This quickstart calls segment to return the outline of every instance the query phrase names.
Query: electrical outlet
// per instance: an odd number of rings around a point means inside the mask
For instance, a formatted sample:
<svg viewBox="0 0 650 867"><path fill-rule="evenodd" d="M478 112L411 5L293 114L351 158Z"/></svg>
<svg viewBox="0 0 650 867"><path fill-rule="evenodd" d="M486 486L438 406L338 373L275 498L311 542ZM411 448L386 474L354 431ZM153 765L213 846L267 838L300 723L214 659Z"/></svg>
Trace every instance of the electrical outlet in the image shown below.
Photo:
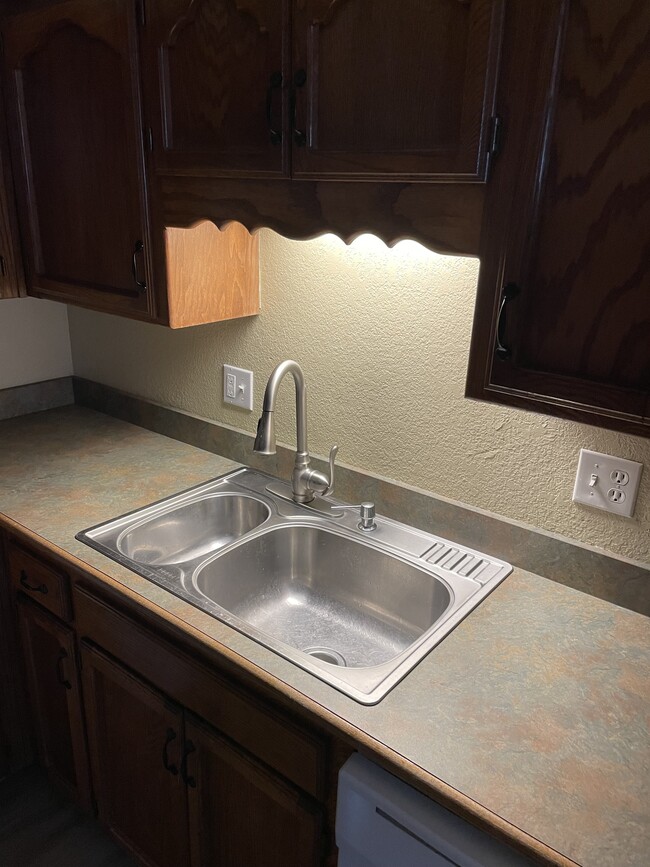
<svg viewBox="0 0 650 867"><path fill-rule="evenodd" d="M628 517L633 516L643 464L625 459L581 449L573 494L573 501Z"/></svg>
<svg viewBox="0 0 650 867"><path fill-rule="evenodd" d="M223 382L223 401L250 411L253 409L253 372L248 370L241 369L230 365L224 365Z"/></svg>

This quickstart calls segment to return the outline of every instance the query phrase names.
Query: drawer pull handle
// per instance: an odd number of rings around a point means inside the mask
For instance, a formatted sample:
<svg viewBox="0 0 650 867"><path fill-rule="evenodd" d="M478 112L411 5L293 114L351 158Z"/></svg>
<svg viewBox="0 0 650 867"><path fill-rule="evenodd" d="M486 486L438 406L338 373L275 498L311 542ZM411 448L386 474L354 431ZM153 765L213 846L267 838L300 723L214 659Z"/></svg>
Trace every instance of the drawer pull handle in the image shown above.
<svg viewBox="0 0 650 867"><path fill-rule="evenodd" d="M196 779L192 776L188 776L187 769L187 762L188 756L196 751L196 747L191 740L187 740L183 754L181 764L181 776L185 785L192 788L196 788Z"/></svg>
<svg viewBox="0 0 650 867"><path fill-rule="evenodd" d="M72 684L65 676L63 665L64 660L68 658L68 652L63 648L61 648L58 658L57 657L56 670L57 678L58 682L68 690L72 689Z"/></svg>
<svg viewBox="0 0 650 867"><path fill-rule="evenodd" d="M45 584L35 585L30 584L29 581L28 576L25 570L20 570L20 583L22 587L29 591L33 592L37 592L41 593L45 595L48 593L48 588Z"/></svg>
<svg viewBox="0 0 650 867"><path fill-rule="evenodd" d="M497 323L495 353L497 357L503 360L509 359L512 355L512 348L505 343L505 334L507 322L507 317L506 310L508 303L514 299L519 294L520 290L516 284L512 283L508 283L503 287Z"/></svg>
<svg viewBox="0 0 650 867"><path fill-rule="evenodd" d="M140 280L138 272L138 255L144 253L144 245L142 241L138 240L135 244L132 259L132 271L133 279L140 292L143 292L147 290L147 285L146 280Z"/></svg>
<svg viewBox="0 0 650 867"><path fill-rule="evenodd" d="M175 764L169 763L168 751L168 747L171 742L177 738L177 734L171 727L167 729L165 744L163 745L162 756L163 766L171 775L178 775L178 769Z"/></svg>

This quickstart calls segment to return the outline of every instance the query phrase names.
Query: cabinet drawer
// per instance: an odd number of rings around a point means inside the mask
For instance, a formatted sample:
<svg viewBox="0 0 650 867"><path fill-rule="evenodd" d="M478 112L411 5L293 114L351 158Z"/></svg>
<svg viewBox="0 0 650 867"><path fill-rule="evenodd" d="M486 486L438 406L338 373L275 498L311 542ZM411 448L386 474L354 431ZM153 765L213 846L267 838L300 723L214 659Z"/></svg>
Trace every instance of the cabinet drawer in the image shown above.
<svg viewBox="0 0 650 867"><path fill-rule="evenodd" d="M7 545L10 578L15 587L33 599L63 620L71 620L71 613L69 580L66 574L57 570L36 556L28 552L13 542Z"/></svg>
<svg viewBox="0 0 650 867"><path fill-rule="evenodd" d="M88 638L153 685L209 723L304 791L321 800L325 797L327 743L325 738L304 726L283 710L257 697L254 693L219 675L123 614L78 584L75 588L75 611L78 637Z"/></svg>

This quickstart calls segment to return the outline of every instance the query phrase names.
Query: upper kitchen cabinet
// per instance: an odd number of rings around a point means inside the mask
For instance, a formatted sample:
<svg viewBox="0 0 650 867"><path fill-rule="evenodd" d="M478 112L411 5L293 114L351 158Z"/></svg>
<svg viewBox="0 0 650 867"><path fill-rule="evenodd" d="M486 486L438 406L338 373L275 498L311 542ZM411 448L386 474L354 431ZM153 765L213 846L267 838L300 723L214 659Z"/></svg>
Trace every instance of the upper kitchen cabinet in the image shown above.
<svg viewBox="0 0 650 867"><path fill-rule="evenodd" d="M157 169L170 172L244 176L274 177L288 174L288 138L283 134L287 124L287 95L289 36L288 4L282 0L148 0L142 34L143 72L149 119L152 129L154 160Z"/></svg>
<svg viewBox="0 0 650 867"><path fill-rule="evenodd" d="M22 254L18 232L13 183L4 122L4 111L0 104L0 299L15 298L25 294Z"/></svg>
<svg viewBox="0 0 650 867"><path fill-rule="evenodd" d="M3 23L6 97L21 229L25 250L28 293L176 327L258 312L257 243L242 227L231 227L226 234L203 226L183 230L165 226L158 213L148 182L140 99L136 5L130 0L65 0L11 17ZM192 280L185 272L192 267Z"/></svg>
<svg viewBox="0 0 650 867"><path fill-rule="evenodd" d="M145 114L151 124L156 174L165 220L182 227L205 217L220 225L236 219L250 230L266 225L289 237L304 238L331 231L346 240L370 231L389 243L411 237L444 254L479 255L485 201L504 139L508 139L513 119L526 123L533 138L539 117L530 118L530 98L548 91L553 69L553 49L559 37L565 0L528 0L525 15L518 4L494 0L275 0L145 0L146 22L140 34L145 61Z"/></svg>
<svg viewBox="0 0 650 867"><path fill-rule="evenodd" d="M549 94L549 120L538 147L511 160L506 145L495 174L495 197L486 205L491 227L485 237L468 383L468 395L650 436L650 249L648 238L650 207L650 4L636 0L571 0L563 45L558 56L557 79ZM511 175L516 167L520 183L513 186Z"/></svg>
<svg viewBox="0 0 650 867"><path fill-rule="evenodd" d="M292 8L281 0L161 0L147 3L147 21L143 33L144 69L149 97L156 167L162 171L257 177L291 175L295 178L482 181L486 178L503 14L503 0L403 0L396 9L394 0L293 0Z"/></svg>
<svg viewBox="0 0 650 867"><path fill-rule="evenodd" d="M503 0L402 0L397 6L393 0L293 0L293 54L291 96L292 176L299 178L330 178L482 182L487 177L489 143L493 132L495 95L502 30Z"/></svg>

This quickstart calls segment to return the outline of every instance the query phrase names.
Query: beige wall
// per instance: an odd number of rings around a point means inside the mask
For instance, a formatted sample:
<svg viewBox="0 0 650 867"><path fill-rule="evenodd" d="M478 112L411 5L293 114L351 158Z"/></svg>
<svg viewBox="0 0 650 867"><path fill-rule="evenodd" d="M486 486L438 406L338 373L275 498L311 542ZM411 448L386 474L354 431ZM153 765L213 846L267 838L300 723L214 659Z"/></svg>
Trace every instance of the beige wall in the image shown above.
<svg viewBox="0 0 650 867"><path fill-rule="evenodd" d="M72 364L68 325L67 309L65 305L33 298L21 298L0 301L0 389L7 388L72 375Z"/></svg>
<svg viewBox="0 0 650 867"><path fill-rule="evenodd" d="M262 313L259 317L176 332L71 308L69 314L75 374L253 432L266 379L277 361L293 356L305 369L308 389L310 451L324 456L336 441L342 462L632 558L650 563L650 441L544 416L467 400L463 396L478 268L477 260L440 257L409 241L389 250L374 238L361 238L349 248L333 236L298 243L264 230L261 237ZM635 518L626 520L571 503L571 495L580 446L641 461L646 465ZM222 363L254 369L256 410L250 414L222 402ZM278 440L294 444L291 386L285 382L279 400Z"/></svg>

